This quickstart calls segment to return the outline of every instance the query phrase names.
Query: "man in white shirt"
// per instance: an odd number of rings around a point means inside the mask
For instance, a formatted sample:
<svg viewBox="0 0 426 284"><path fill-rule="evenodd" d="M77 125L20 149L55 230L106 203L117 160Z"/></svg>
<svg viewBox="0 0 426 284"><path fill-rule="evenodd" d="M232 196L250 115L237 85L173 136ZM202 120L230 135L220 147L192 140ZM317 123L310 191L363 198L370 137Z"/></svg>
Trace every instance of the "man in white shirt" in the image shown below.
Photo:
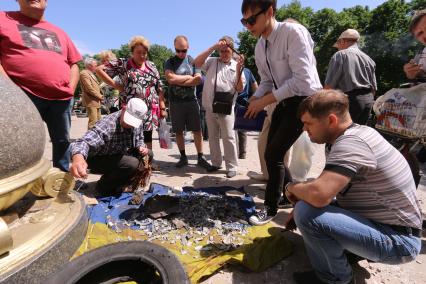
<svg viewBox="0 0 426 284"><path fill-rule="evenodd" d="M302 123L297 117L297 108L302 100L322 88L316 68L316 61L313 53L314 43L309 33L305 27L297 23L291 22L280 23L275 20L276 0L259 1L251 0L244 0L241 9L243 16L241 22L254 36L260 37L255 49L255 58L261 80L258 91L251 97L246 117L254 117L267 106L274 103L278 103L272 115L272 120L265 155L269 176L265 196L264 208L250 218L250 224L261 225L267 223L276 215L285 179L289 179L289 174L283 163L284 155L302 133Z"/></svg>

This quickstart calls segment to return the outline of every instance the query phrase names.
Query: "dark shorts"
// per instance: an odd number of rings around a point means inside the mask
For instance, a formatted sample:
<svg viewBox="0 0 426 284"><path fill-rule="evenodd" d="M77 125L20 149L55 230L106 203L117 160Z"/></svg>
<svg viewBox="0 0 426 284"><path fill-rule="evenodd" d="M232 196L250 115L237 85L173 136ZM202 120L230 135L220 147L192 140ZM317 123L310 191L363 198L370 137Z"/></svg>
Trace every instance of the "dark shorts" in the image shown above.
<svg viewBox="0 0 426 284"><path fill-rule="evenodd" d="M200 110L197 100L187 102L170 102L170 113L172 125L173 132L177 133L184 131L194 131L196 132L201 131Z"/></svg>

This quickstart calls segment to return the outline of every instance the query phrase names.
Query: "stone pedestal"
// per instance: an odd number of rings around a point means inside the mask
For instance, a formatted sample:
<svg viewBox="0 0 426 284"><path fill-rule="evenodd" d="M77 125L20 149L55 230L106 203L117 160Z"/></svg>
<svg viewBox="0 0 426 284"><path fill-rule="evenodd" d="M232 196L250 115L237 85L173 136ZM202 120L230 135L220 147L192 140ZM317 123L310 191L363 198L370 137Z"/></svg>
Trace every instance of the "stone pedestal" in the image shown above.
<svg viewBox="0 0 426 284"><path fill-rule="evenodd" d="M13 249L6 254L0 257L0 283L42 283L48 275L57 271L68 261L81 244L86 234L88 221L84 202L77 193L72 192L64 195L60 195L56 198L39 199L30 193L6 211L3 217L7 222L14 244Z"/></svg>
<svg viewBox="0 0 426 284"><path fill-rule="evenodd" d="M43 122L35 106L24 92L11 81L3 76L0 76L0 100L2 104L0 115L0 153L0 180L17 174L36 165L42 158L44 152L45 142L45 132Z"/></svg>

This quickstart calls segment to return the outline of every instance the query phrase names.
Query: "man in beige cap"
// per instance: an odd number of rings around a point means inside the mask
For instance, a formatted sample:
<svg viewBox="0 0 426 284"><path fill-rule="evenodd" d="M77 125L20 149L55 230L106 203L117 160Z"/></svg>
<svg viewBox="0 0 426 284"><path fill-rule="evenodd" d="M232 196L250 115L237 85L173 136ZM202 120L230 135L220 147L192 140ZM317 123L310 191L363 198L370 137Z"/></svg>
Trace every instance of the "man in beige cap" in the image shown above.
<svg viewBox="0 0 426 284"><path fill-rule="evenodd" d="M325 82L325 89L339 89L349 96L349 109L352 120L356 123L364 125L367 123L374 100L374 94L377 89L377 85L375 73L376 65L374 61L366 54L359 49L358 45L358 41L360 37L359 33L353 29L346 29L339 37L334 45L338 50L333 56L330 61Z"/></svg>

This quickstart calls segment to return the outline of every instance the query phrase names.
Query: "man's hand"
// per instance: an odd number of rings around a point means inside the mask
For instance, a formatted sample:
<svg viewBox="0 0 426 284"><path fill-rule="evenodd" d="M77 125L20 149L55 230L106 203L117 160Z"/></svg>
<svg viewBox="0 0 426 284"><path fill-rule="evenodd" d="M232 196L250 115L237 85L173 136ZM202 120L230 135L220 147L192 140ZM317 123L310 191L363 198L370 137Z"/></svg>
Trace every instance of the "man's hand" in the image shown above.
<svg viewBox="0 0 426 284"><path fill-rule="evenodd" d="M257 100L260 98L253 96L251 96L248 100L249 103L253 101Z"/></svg>
<svg viewBox="0 0 426 284"><path fill-rule="evenodd" d="M139 153L144 156L148 154L149 153L149 149L145 147L141 146L140 148L139 146Z"/></svg>
<svg viewBox="0 0 426 284"><path fill-rule="evenodd" d="M263 98L259 98L259 99L250 99L248 108L244 116L246 118L255 118L259 112L263 110L266 106L267 104L264 103L264 99ZM253 96L251 97L253 98Z"/></svg>
<svg viewBox="0 0 426 284"><path fill-rule="evenodd" d="M84 158L84 156L80 154L77 154L72 157L72 163L70 167L70 173L76 178L87 178L87 169L88 165Z"/></svg>
<svg viewBox="0 0 426 284"><path fill-rule="evenodd" d="M297 228L297 226L294 220L294 210L292 210L287 218L287 220L285 222L285 229L291 231L298 229Z"/></svg>
<svg viewBox="0 0 426 284"><path fill-rule="evenodd" d="M422 65L416 64L412 59L409 63L405 64L403 68L406 75L408 79L414 79L419 76L419 74L424 71L422 69Z"/></svg>
<svg viewBox="0 0 426 284"><path fill-rule="evenodd" d="M223 47L227 47L227 44L225 40L221 40L215 44L212 48L215 50L219 50Z"/></svg>

